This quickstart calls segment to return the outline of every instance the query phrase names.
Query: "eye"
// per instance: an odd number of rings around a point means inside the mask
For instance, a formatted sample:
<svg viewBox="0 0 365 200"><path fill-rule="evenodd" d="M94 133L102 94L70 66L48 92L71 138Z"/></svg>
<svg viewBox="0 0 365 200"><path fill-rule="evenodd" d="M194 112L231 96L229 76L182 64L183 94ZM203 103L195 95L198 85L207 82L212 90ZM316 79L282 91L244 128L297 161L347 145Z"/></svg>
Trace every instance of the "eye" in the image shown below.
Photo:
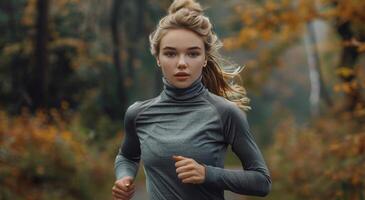
<svg viewBox="0 0 365 200"><path fill-rule="evenodd" d="M193 57L197 57L201 54L198 52L189 52L188 55L190 57L195 58Z"/></svg>
<svg viewBox="0 0 365 200"><path fill-rule="evenodd" d="M177 54L175 52L171 52L167 51L168 52L164 52L164 55L168 57L173 57Z"/></svg>

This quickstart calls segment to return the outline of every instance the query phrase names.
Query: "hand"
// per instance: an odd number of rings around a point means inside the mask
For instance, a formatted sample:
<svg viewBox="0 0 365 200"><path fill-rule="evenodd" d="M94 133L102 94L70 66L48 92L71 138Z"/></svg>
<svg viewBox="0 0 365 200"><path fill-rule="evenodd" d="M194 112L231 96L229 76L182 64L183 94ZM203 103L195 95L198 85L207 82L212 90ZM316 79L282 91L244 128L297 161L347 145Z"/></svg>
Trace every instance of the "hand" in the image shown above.
<svg viewBox="0 0 365 200"><path fill-rule="evenodd" d="M127 176L120 179L115 182L113 187L112 190L113 199L116 200L128 200L132 198L134 194L135 190L135 185L133 182L133 177Z"/></svg>
<svg viewBox="0 0 365 200"><path fill-rule="evenodd" d="M178 177L183 183L187 183L198 184L203 183L205 179L205 166L201 165L194 160L195 159L188 158L181 156L175 156L175 155L171 157L175 160L175 164L177 175L178 173Z"/></svg>

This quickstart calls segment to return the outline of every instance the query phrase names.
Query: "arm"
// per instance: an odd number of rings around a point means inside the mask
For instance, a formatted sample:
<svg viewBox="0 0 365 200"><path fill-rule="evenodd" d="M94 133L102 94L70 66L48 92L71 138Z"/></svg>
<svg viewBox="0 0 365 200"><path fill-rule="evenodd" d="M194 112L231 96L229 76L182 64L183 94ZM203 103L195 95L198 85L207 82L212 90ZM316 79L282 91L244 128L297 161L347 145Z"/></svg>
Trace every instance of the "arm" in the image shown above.
<svg viewBox="0 0 365 200"><path fill-rule="evenodd" d="M115 163L114 166L116 179L118 180L124 177L129 176L135 178L137 174L139 168L140 154L141 153L140 148L140 144L139 139L136 132L135 121L137 113L136 108L136 104L132 104L127 110L125 115L124 124L125 130L124 141L122 145L119 150L119 152L115 159Z"/></svg>
<svg viewBox="0 0 365 200"><path fill-rule="evenodd" d="M229 190L236 193L248 195L262 196L266 196L269 192L271 188L271 179L263 157L250 132L248 123L244 112L234 105L233 107L229 107L222 115L222 121L223 131L225 135L225 139L232 147L233 152L237 155L241 162L244 170L232 170L211 166L206 166L206 183L211 184L219 188L224 188L225 190Z"/></svg>

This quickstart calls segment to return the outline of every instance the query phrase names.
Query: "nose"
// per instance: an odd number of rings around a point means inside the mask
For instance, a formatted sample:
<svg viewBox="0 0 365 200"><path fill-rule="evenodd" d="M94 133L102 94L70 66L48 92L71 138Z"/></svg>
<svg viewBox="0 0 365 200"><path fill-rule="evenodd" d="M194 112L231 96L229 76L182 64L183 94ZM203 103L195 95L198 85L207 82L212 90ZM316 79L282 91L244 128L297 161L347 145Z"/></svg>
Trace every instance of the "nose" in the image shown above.
<svg viewBox="0 0 365 200"><path fill-rule="evenodd" d="M178 63L178 68L186 68L187 66L186 60L185 59L183 55L182 54L179 58Z"/></svg>

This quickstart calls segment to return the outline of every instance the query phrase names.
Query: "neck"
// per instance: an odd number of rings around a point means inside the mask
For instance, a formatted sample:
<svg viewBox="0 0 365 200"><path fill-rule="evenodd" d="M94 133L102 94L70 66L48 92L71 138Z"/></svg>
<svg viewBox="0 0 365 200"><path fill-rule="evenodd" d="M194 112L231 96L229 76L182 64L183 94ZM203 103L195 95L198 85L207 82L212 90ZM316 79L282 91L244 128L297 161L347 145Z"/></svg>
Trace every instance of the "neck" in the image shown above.
<svg viewBox="0 0 365 200"><path fill-rule="evenodd" d="M199 78L192 83L189 87L183 88L178 88L169 83L167 79L164 77L163 76L164 92L165 92L167 96L176 100L187 100L195 97L203 93L205 88L205 87L202 82L202 76L199 77Z"/></svg>

